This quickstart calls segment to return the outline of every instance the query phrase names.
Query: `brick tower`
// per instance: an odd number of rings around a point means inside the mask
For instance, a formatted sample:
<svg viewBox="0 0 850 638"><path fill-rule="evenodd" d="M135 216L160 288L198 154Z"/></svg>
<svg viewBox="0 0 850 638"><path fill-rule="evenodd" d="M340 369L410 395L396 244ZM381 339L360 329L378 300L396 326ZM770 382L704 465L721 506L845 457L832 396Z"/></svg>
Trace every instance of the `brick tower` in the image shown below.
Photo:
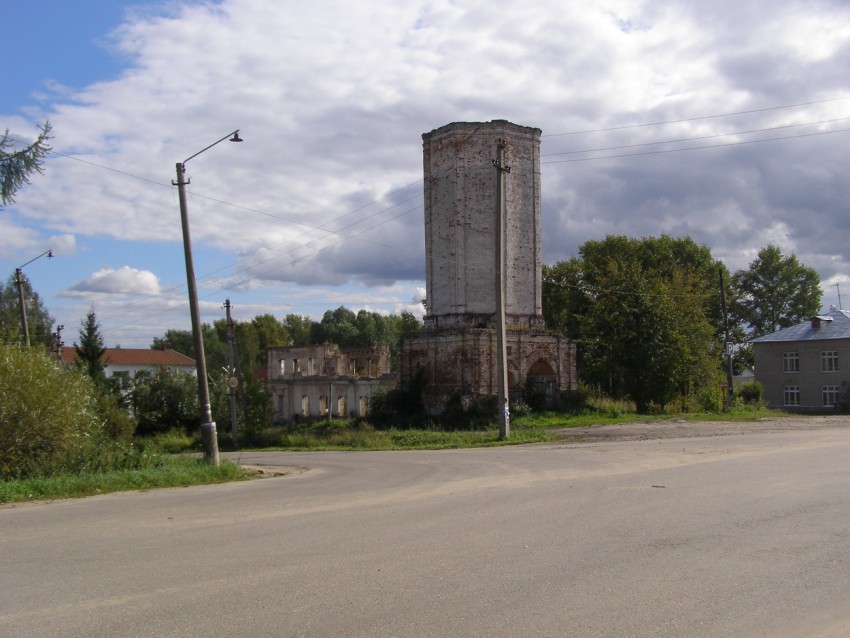
<svg viewBox="0 0 850 638"><path fill-rule="evenodd" d="M466 405L497 394L496 329L498 325L498 215L503 214L504 252L504 298L509 385L512 400L519 398L529 380L554 404L560 392L576 388L575 347L564 335L544 328L541 297L540 130L499 120L486 123L452 123L423 135L426 271L426 312L423 331L402 341L399 368L401 379L409 379L419 371L424 374L426 407L438 414L454 396ZM499 192L500 169L493 165L500 145L504 150L504 186L502 207Z"/></svg>

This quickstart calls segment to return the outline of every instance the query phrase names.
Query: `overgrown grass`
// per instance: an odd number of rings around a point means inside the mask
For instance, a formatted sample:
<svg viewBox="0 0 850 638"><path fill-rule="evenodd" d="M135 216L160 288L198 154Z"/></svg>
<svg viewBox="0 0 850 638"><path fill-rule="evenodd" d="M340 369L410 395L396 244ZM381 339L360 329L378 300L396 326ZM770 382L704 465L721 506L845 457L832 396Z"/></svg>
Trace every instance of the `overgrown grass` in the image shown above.
<svg viewBox="0 0 850 638"><path fill-rule="evenodd" d="M259 432L249 447L253 449L302 451L343 450L385 450L440 449L478 447L539 442L551 440L555 437L544 429L519 426L512 427L510 439L504 441L499 439L498 427L495 423L480 430L465 430L445 431L437 428L415 429L395 429L377 430L367 423L354 421L336 420L319 424L286 425L267 428Z"/></svg>
<svg viewBox="0 0 850 638"><path fill-rule="evenodd" d="M662 412L654 414L638 414L626 404L616 407L612 404L604 408L610 399L598 404L603 407L590 407L577 413L557 413L553 412L533 413L516 418L516 422L523 427L554 429L577 427L585 427L659 420L674 419L692 421L732 421L741 422L752 421L762 418L770 418L795 416L791 414L766 408L762 405L736 404L732 409L715 412Z"/></svg>
<svg viewBox="0 0 850 638"><path fill-rule="evenodd" d="M201 459L191 456L163 456L144 468L132 470L120 470L98 473L72 474L16 480L0 481L0 503L10 503L35 500L70 498L121 491L220 483L248 478L248 472L233 462L222 460L219 466L215 467Z"/></svg>

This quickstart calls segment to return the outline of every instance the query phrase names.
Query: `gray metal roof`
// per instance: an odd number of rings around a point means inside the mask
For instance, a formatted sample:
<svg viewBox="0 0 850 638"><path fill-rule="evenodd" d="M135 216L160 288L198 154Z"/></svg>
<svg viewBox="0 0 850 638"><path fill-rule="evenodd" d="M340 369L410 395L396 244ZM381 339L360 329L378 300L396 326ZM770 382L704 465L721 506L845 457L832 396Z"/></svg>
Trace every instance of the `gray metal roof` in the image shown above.
<svg viewBox="0 0 850 638"><path fill-rule="evenodd" d="M820 321L820 328L812 328L812 319L802 323L750 340L749 343L786 342L797 341L806 341L840 339L850 339L850 311L836 310L831 310L829 314L816 316Z"/></svg>

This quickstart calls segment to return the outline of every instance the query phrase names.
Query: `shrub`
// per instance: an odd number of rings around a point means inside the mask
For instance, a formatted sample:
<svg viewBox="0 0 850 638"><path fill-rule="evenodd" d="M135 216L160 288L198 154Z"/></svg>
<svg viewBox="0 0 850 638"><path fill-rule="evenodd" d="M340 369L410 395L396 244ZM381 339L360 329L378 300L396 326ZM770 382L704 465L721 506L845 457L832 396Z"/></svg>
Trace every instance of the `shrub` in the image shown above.
<svg viewBox="0 0 850 638"><path fill-rule="evenodd" d="M744 383L739 390L739 395L744 402L750 404L752 403L757 404L762 401L763 389L762 384L756 381Z"/></svg>
<svg viewBox="0 0 850 638"><path fill-rule="evenodd" d="M94 458L111 443L107 426L108 421L99 413L98 394L90 379L75 370L66 370L44 352L37 348L0 345L0 478L24 478L37 475L46 475L79 466Z"/></svg>

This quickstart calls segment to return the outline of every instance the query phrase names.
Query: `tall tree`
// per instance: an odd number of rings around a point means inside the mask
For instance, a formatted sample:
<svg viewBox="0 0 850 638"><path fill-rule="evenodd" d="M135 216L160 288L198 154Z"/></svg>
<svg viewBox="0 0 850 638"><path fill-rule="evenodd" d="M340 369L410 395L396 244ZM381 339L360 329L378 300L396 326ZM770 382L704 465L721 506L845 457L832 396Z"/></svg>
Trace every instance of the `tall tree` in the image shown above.
<svg viewBox="0 0 850 638"><path fill-rule="evenodd" d="M106 363L104 356L106 350L94 309L92 308L88 313L85 320L81 321L81 325L79 333L79 346L76 342L74 345L77 356L77 364L97 385L101 385L105 382L104 371Z"/></svg>
<svg viewBox="0 0 850 638"><path fill-rule="evenodd" d="M708 385L719 361L721 327L716 273L719 265L705 246L699 246L689 238L658 237L637 240L621 236L610 236L601 241L588 241L580 247L580 256L544 269L544 315L549 325L563 330L578 342L581 380L618 397L630 397L641 411L665 404L680 395L689 395Z"/></svg>
<svg viewBox="0 0 850 638"><path fill-rule="evenodd" d="M802 322L819 311L822 297L819 276L815 270L800 263L795 255L784 256L778 246L770 244L760 250L757 257L746 270L739 270L733 274L731 285L735 299L732 305L732 313L735 320L745 326L749 337L757 337Z"/></svg>
<svg viewBox="0 0 850 638"><path fill-rule="evenodd" d="M15 195L21 186L28 183L30 175L34 172L43 173L43 161L45 156L51 149L48 143L51 126L49 122L45 122L39 134L34 142L25 148L17 151L12 150L14 145L7 128L0 138L0 208L13 203Z"/></svg>
<svg viewBox="0 0 850 638"><path fill-rule="evenodd" d="M54 344L52 329L54 322L38 294L32 287L25 273L22 273L23 289L26 302L27 322L31 343L51 348ZM19 297L15 280L15 275L11 274L0 292L0 340L9 343L19 343L22 332Z"/></svg>

